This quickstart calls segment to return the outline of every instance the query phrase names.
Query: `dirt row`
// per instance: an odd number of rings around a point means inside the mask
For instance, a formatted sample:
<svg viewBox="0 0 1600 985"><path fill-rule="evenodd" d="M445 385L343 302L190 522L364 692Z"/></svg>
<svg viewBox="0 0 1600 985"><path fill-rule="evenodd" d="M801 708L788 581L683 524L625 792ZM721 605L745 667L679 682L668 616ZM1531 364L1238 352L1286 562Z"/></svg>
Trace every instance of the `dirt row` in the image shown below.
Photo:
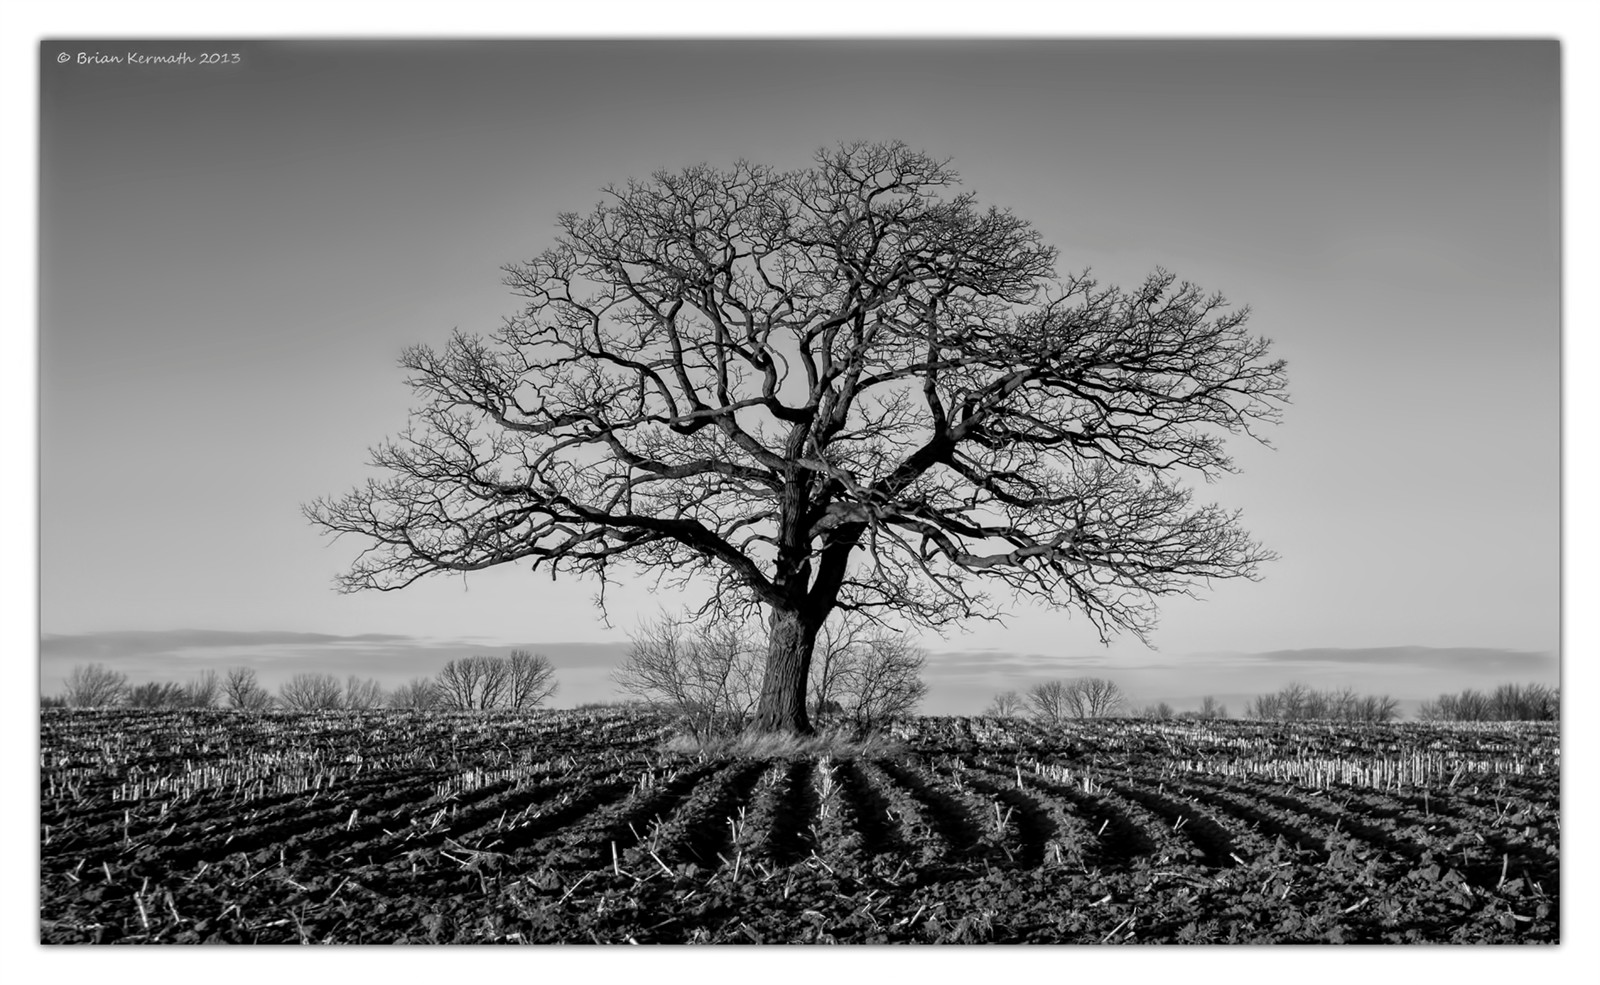
<svg viewBox="0 0 1600 985"><path fill-rule="evenodd" d="M905 756L847 760L746 760L674 763L646 757L624 769L586 769L491 783L441 796L437 779L374 778L322 796L169 810L172 823L121 823L111 816L43 846L43 940L298 940L334 936L339 915L365 939L385 939L389 928L423 926L463 896L506 905L560 888L569 902L581 883L632 889L635 900L686 881L729 889L779 880L787 887L848 879L911 889L968 884L997 876L1110 879L1180 873L1185 884L1201 885L1230 870L1270 872L1275 865L1316 872L1335 859L1364 868L1371 882L1401 882L1413 871L1448 863L1468 893L1490 893L1513 877L1554 895L1559 885L1555 845L1507 824L1495 828L1446 799L1420 815L1404 800L1350 792L1341 796L1224 777L1117 774L1068 780L986 758L932 760ZM704 924L687 918L653 929L657 935ZM558 919L544 932L557 939L573 928ZM524 933L541 940L536 920ZM775 917L767 935L788 925Z"/></svg>
<svg viewBox="0 0 1600 985"><path fill-rule="evenodd" d="M1310 774L1239 769L1241 748L1281 759L1295 734L1243 724L1183 731L1135 724L1059 733L984 720L916 720L898 747L876 755L716 757L663 746L670 723L648 715L606 711L489 719L466 716L276 716L79 714L45 716L41 761L41 940L45 942L964 942L1558 941L1561 822L1555 753L1488 775L1451 767L1427 784L1302 782ZM1543 732L1462 732L1460 748L1432 749L1447 764L1504 745L1521 757L1545 747ZM1318 728L1307 739L1328 747L1343 737ZM1439 745L1450 733L1399 736Z"/></svg>

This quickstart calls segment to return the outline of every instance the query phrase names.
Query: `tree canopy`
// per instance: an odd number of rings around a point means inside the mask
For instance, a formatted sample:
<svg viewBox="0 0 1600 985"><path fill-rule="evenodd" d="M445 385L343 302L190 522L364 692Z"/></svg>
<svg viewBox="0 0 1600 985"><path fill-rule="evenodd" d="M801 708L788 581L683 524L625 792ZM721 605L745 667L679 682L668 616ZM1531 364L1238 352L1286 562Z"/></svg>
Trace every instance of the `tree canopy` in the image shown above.
<svg viewBox="0 0 1600 985"><path fill-rule="evenodd" d="M1270 553L1245 534L1234 512L1194 503L1182 477L1210 478L1233 469L1221 439L1276 421L1286 397L1285 366L1243 328L1248 312L1159 270L1131 292L1055 272L1056 254L1023 218L979 203L948 163L894 142L824 148L810 167L786 172L743 161L727 169L703 165L609 188L592 212L562 214L553 247L504 271L523 307L489 338L457 332L442 351L414 346L401 359L422 402L405 433L374 450L373 463L387 477L305 510L327 532L356 534L368 545L338 582L342 590L399 589L430 573L479 570L520 560L534 568L605 575L619 562L655 577L708 584L708 614L768 613L772 634L759 719L768 727L805 729L804 675L819 627L837 609L931 627L1001 612L985 586L1084 613L1104 639L1121 630L1145 640L1156 619L1154 600L1214 578L1252 577Z"/></svg>

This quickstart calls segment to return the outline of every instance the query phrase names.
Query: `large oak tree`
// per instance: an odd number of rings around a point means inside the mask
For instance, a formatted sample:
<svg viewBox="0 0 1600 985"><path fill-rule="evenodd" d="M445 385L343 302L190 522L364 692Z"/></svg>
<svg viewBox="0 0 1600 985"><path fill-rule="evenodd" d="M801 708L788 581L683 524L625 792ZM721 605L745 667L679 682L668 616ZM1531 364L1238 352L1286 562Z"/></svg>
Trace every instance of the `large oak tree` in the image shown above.
<svg viewBox="0 0 1600 985"><path fill-rule="evenodd" d="M1269 554L1240 528L1237 514L1194 502L1181 480L1233 470L1221 439L1276 420L1285 395L1284 365L1243 328L1247 313L1159 270L1131 292L1055 272L1056 254L1025 221L1004 210L980 207L947 163L895 143L825 148L808 168L788 172L742 162L728 169L699 166L612 188L589 214L562 214L556 244L532 260L506 267L506 284L526 303L489 339L457 333L444 350L409 348L402 360L422 401L407 432L375 450L373 464L387 475L340 498L310 503L306 515L326 532L356 534L367 546L339 582L343 591L399 589L426 575L528 561L533 568L606 575L611 566L709 585L708 613L739 618L760 609L770 630L755 729L809 732L805 688L814 641L829 614L841 609L930 627L999 613L985 586L1083 613L1105 639L1118 630L1147 638L1159 599L1216 578L1252 577Z"/></svg>

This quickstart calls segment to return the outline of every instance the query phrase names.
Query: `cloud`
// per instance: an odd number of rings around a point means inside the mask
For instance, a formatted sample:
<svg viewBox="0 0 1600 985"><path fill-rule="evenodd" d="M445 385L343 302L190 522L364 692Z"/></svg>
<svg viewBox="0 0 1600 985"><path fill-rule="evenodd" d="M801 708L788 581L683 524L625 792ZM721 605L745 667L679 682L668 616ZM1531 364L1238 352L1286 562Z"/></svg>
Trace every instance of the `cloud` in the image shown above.
<svg viewBox="0 0 1600 985"><path fill-rule="evenodd" d="M1239 655L1246 659L1282 664L1327 663L1418 667L1446 671L1498 672L1517 673L1553 669L1557 663L1556 655L1546 652L1476 647L1443 647L1399 646L1357 649L1319 648L1272 651Z"/></svg>
<svg viewBox="0 0 1600 985"><path fill-rule="evenodd" d="M1037 672L1062 674L1086 672L1086 669L1110 665L1113 659L1106 656L1068 656L1010 652L995 650L929 652L926 672L935 675L991 674L999 672L1031 674Z"/></svg>
<svg viewBox="0 0 1600 985"><path fill-rule="evenodd" d="M41 638L40 651L42 656L72 655L113 657L126 654L175 652L179 650L277 646L312 646L345 643L401 643L411 638L388 634L364 634L351 636L275 631L234 631L182 629L158 631L115 631L78 634L44 634Z"/></svg>

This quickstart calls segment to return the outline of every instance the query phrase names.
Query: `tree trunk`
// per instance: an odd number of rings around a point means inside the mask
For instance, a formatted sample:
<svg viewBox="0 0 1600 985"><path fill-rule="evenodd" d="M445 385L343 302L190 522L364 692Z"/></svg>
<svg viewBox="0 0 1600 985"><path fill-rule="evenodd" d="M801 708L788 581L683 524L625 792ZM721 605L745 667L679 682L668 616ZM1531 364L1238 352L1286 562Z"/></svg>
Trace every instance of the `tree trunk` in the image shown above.
<svg viewBox="0 0 1600 985"><path fill-rule="evenodd" d="M805 620L799 612L776 607L770 619L769 647L760 696L751 731L759 733L786 732L810 736L814 731L806 711L807 686L811 658L819 627Z"/></svg>

